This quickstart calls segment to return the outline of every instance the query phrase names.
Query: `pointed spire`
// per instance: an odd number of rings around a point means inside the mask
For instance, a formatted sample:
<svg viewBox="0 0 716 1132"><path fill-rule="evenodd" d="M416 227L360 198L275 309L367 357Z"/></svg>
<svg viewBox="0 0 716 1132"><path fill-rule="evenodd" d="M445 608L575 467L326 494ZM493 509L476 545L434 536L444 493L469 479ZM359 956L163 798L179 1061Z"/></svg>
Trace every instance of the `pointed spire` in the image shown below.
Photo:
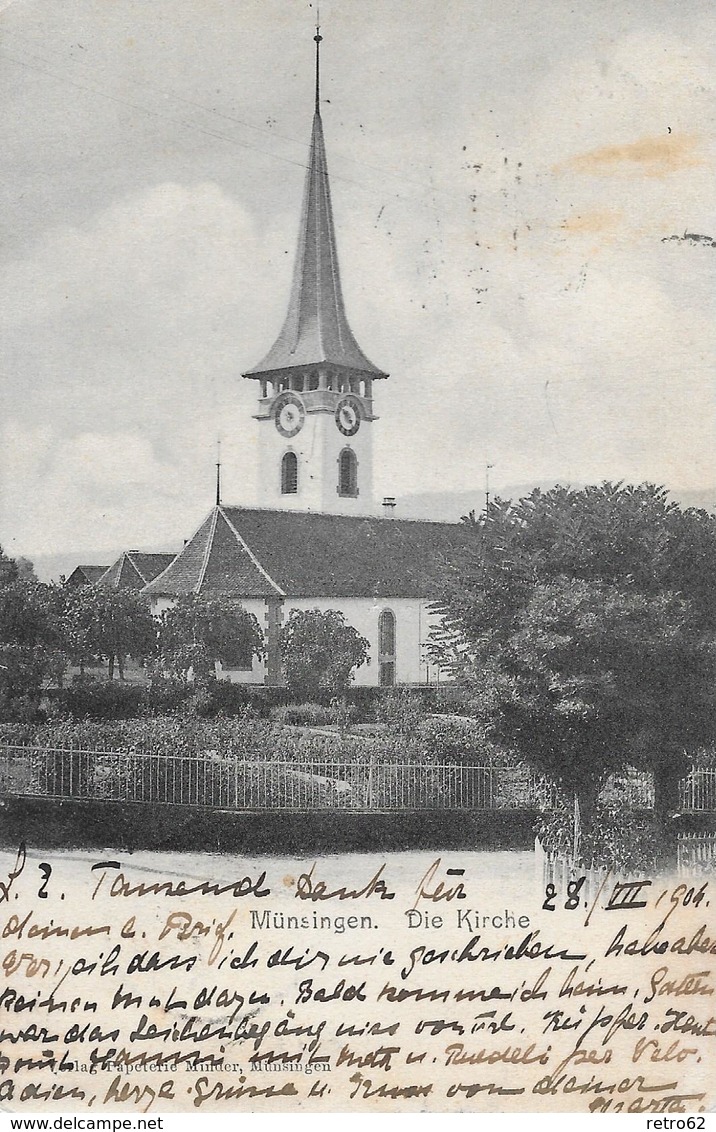
<svg viewBox="0 0 716 1132"><path fill-rule="evenodd" d="M245 377L258 378L273 371L328 362L376 378L387 377L366 356L357 344L347 320L340 280L325 147L320 111L320 45L322 38L317 25L315 39L315 109L305 183L297 253L287 316L276 342L260 364L245 373Z"/></svg>
<svg viewBox="0 0 716 1132"><path fill-rule="evenodd" d="M322 37L320 34L320 23L316 24L316 33L314 40L316 44L315 57L315 113L320 116L320 44L322 41Z"/></svg>

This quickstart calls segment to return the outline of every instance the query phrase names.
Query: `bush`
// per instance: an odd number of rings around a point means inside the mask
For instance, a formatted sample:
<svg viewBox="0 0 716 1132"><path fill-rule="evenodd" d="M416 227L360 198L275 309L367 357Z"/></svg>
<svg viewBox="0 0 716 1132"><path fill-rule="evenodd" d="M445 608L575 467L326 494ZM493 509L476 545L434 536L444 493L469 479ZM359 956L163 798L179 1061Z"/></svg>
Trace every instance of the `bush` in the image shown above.
<svg viewBox="0 0 716 1132"><path fill-rule="evenodd" d="M55 701L58 708L76 718L107 719L133 718L141 712L144 696L144 689L140 686L117 681L100 681L87 678L75 678L70 686L59 693Z"/></svg>
<svg viewBox="0 0 716 1132"><path fill-rule="evenodd" d="M4 722L20 723L30 723L42 721L44 715L36 698L28 696L18 696L5 699L2 705L1 717Z"/></svg>
<svg viewBox="0 0 716 1132"><path fill-rule="evenodd" d="M357 708L352 705L334 699L328 707L317 703L292 704L281 706L271 710L271 719L275 722L286 725L324 726L329 725L335 725L348 726L351 722L355 722L358 716Z"/></svg>
<svg viewBox="0 0 716 1132"><path fill-rule="evenodd" d="M430 762L465 764L481 762L494 756L494 751L476 722L469 720L443 719L432 717L421 721L417 729L417 736L426 757Z"/></svg>
<svg viewBox="0 0 716 1132"><path fill-rule="evenodd" d="M251 715L261 719L268 719L273 708L287 704L289 697L288 689L282 686L244 685L247 706L251 708Z"/></svg>
<svg viewBox="0 0 716 1132"><path fill-rule="evenodd" d="M468 716L473 715L474 697L474 691L460 684L450 684L437 687L435 691L435 698L436 710L441 713Z"/></svg>
<svg viewBox="0 0 716 1132"><path fill-rule="evenodd" d="M234 684L228 681L210 680L203 687L208 696L206 703L206 710L196 714L203 714L207 717L220 715L235 716L242 718L254 714L252 704L252 689L246 685Z"/></svg>
<svg viewBox="0 0 716 1132"><path fill-rule="evenodd" d="M165 678L160 681L154 682L146 692L145 703L147 713L161 715L178 712L183 715L204 718L228 717L268 719L274 708L285 704L288 697L287 689L282 687L235 684L228 681L212 679L200 684L190 683Z"/></svg>
<svg viewBox="0 0 716 1132"><path fill-rule="evenodd" d="M214 717L217 712L210 688L206 684L191 685L189 693L180 706L180 714L204 719Z"/></svg>
<svg viewBox="0 0 716 1132"><path fill-rule="evenodd" d="M334 721L330 708L314 703L306 703L302 704L290 704L277 707L272 709L270 715L271 720L279 724L292 726L299 725L319 726L335 722Z"/></svg>
<svg viewBox="0 0 716 1132"><path fill-rule="evenodd" d="M142 704L143 713L151 715L163 715L181 710L183 704L188 698L193 688L182 680L162 675L154 677L144 688Z"/></svg>
<svg viewBox="0 0 716 1132"><path fill-rule="evenodd" d="M178 755L190 758L214 750L243 759L272 758L275 746L272 728L265 722L257 720L219 718L210 720L171 716L140 719L101 721L86 719L47 723L40 725L0 725L0 740L10 743L59 748L73 747L102 752L145 751L162 756Z"/></svg>
<svg viewBox="0 0 716 1132"><path fill-rule="evenodd" d="M288 694L285 688L243 685L214 679L201 683L187 682L167 676L160 676L143 685L76 677L69 687L54 693L51 701L53 714L68 715L75 719L98 719L110 720L176 715L212 718L220 715L267 718L273 706L285 703ZM35 709L5 717L17 722L39 722L45 717Z"/></svg>
<svg viewBox="0 0 716 1132"><path fill-rule="evenodd" d="M578 866L589 868L602 868L627 874L642 871L653 871L660 856L660 835L657 821L653 815L631 811L618 802L599 800L592 832L581 837ZM573 850L574 818L572 808L563 802L555 809L541 815L536 828L536 833L544 850L571 859Z"/></svg>
<svg viewBox="0 0 716 1132"><path fill-rule="evenodd" d="M425 713L421 696L411 691L391 691L391 693L381 698L376 705L376 717L378 722L382 723L391 735L412 736L417 735L418 729L424 718Z"/></svg>

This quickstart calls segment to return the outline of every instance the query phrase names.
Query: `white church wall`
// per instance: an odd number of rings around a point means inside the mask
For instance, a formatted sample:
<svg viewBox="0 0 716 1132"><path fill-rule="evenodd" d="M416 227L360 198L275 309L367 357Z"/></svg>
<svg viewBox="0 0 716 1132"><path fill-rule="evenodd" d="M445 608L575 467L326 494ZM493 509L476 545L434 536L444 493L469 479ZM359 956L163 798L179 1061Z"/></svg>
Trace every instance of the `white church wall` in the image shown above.
<svg viewBox="0 0 716 1132"><path fill-rule="evenodd" d="M435 665L428 664L425 651L432 627L438 620L429 600L412 598L375 599L371 598L289 598L285 599L282 610L282 624L289 618L292 608L303 611L317 609L323 611L334 610L342 613L349 624L368 640L370 661L356 670L354 684L361 686L374 686L380 684L379 663L379 619L382 612L388 610L395 615L395 685L433 684L446 680ZM267 665L265 656L261 658L254 657L251 669L228 669L217 663L217 677L235 684L262 685L266 682ZM264 599L242 599L242 605L257 618L267 644L268 608ZM161 597L153 600L152 611L157 617L174 603L173 599Z"/></svg>
<svg viewBox="0 0 716 1132"><path fill-rule="evenodd" d="M356 670L355 684L361 686L379 685L378 638L380 614L385 610L393 611L396 621L396 661L395 682L400 685L432 683L438 679L436 668L426 664L424 650L435 616L429 608L430 602L424 599L404 598L379 599L365 598L286 598L283 609L283 622L287 620L293 608L303 611L313 609L334 610L342 613L348 623L370 642L370 661Z"/></svg>

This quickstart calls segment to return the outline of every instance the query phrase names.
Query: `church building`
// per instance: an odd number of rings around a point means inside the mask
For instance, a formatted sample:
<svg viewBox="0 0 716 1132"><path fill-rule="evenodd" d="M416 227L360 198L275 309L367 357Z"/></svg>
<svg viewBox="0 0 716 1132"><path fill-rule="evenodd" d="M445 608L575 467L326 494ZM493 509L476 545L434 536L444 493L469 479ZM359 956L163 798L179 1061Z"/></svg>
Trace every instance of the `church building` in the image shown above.
<svg viewBox="0 0 716 1132"><path fill-rule="evenodd" d="M394 500L376 509L372 485L372 444L380 386L389 376L368 358L350 330L342 294L320 106L319 67L320 35L317 31L315 106L292 286L286 318L276 340L261 361L242 375L255 385L257 395L259 507L223 506L218 485L216 505L181 551L141 589L157 615L185 593L236 596L257 618L265 634L265 657L220 675L235 682L276 684L281 680L278 634L291 609L338 610L370 643L370 662L356 671L357 684L425 684L440 676L427 662L425 648L434 619L431 608L440 567L465 540L466 530L459 524L405 520L393 517Z"/></svg>

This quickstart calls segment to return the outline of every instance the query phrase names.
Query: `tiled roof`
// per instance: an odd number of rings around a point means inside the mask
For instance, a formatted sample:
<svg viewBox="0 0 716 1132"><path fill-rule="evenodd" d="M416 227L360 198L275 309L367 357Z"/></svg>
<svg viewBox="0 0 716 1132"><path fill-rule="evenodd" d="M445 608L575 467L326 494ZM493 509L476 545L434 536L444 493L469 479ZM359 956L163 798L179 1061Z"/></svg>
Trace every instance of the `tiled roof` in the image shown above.
<svg viewBox="0 0 716 1132"><path fill-rule="evenodd" d="M267 578L228 521L223 508L215 507L170 565L144 589L144 593L150 596L201 593L211 595L226 594L236 596L263 596L280 593L280 589Z"/></svg>
<svg viewBox="0 0 716 1132"><path fill-rule="evenodd" d="M468 539L468 529L460 524L238 508L216 507L168 568L143 590L148 596L175 596L191 592L251 597L270 595L313 598L382 597L431 597L436 591L435 576L443 562Z"/></svg>
<svg viewBox="0 0 716 1132"><path fill-rule="evenodd" d="M118 559L106 571L98 581L102 586L117 589L126 589L141 590L146 584L150 582L171 563L176 555L169 553L148 553L136 551L122 552Z"/></svg>
<svg viewBox="0 0 716 1132"><path fill-rule="evenodd" d="M78 565L65 580L65 585L83 585L96 583L109 568L107 565L102 566L94 565Z"/></svg>
<svg viewBox="0 0 716 1132"><path fill-rule="evenodd" d="M151 553L135 551L128 551L128 556L146 584L151 581L168 566L175 557L175 553Z"/></svg>
<svg viewBox="0 0 716 1132"><path fill-rule="evenodd" d="M283 369L326 362L367 374L374 378L387 376L367 358L355 340L346 316L340 280L324 140L320 115L314 116L296 260L287 316L277 340L263 360L243 376L253 377Z"/></svg>

